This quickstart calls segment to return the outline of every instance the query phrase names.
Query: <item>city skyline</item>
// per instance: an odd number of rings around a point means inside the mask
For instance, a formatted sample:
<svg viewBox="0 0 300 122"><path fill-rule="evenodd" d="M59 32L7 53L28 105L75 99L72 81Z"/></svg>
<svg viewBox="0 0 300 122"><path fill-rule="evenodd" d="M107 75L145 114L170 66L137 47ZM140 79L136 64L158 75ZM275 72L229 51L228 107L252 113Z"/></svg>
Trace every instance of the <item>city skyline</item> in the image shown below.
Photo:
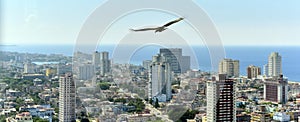
<svg viewBox="0 0 300 122"><path fill-rule="evenodd" d="M239 122L300 121L300 75L299 66L300 38L298 34L300 30L300 1L294 0L286 1L262 0L243 1L233 0L227 1L177 0L97 0L86 2L82 0L76 1L68 0L64 1L38 0L1 0L0 6L0 121L23 121L34 122L38 121L61 122L86 121L107 122L200 122L235 121ZM144 31L134 32L129 29L149 28L158 27L155 32L151 31ZM170 27L173 22L178 22Z"/></svg>
<svg viewBox="0 0 300 122"><path fill-rule="evenodd" d="M208 14L218 30L224 45L278 45L276 46L289 45L300 45L300 40L296 33L299 32L300 18L297 14L299 14L300 10L298 6L300 2L296 0L288 1L274 1L270 0L262 1L257 0L249 2L233 1L203 1L195 0L194 2L204 10ZM83 1L72 2L68 1L62 2L29 0L19 1L1 0L1 39L0 44L20 44L24 45L29 44L74 44L78 33L85 20L94 9L100 6L105 2L104 0L92 1L88 3ZM117 44L113 33L128 33L128 28L146 25L159 25L175 17L169 14L155 11L143 11L138 13L134 13L124 17L119 20L108 30L103 42L105 44ZM201 40L189 26L186 22L183 22L169 29L175 30L182 36L189 36L188 40L194 45L202 45ZM188 19L190 16L180 15ZM139 22L135 20L138 18ZM76 8L81 8L80 10Z"/></svg>

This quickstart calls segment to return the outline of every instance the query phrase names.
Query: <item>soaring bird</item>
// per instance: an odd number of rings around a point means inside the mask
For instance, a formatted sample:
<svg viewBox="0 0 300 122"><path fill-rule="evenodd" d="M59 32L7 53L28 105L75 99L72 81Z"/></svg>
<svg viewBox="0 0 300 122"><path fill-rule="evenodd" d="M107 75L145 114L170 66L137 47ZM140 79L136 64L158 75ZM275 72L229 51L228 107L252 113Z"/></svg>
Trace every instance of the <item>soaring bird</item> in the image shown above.
<svg viewBox="0 0 300 122"><path fill-rule="evenodd" d="M140 31L144 31L155 30L155 34L157 32L161 32L167 29L167 27L184 19L185 18L179 18L177 19L172 21L165 24L165 25L157 27L149 28L135 29L131 29L129 30L137 32Z"/></svg>

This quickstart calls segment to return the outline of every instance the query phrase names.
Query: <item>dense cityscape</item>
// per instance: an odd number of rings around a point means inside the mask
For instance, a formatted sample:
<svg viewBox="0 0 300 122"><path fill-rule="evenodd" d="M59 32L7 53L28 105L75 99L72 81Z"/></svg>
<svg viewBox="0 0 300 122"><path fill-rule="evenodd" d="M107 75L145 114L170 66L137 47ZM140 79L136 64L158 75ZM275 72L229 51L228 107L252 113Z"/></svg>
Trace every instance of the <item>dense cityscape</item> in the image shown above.
<svg viewBox="0 0 300 122"><path fill-rule="evenodd" d="M100 52L96 51L90 54L79 52L75 52L73 56L66 56L59 54L36 54L1 51L0 72L0 121L17 122L40 122L47 121L51 122L62 121L66 122L77 121L126 122L145 122L149 121L156 122L176 121L189 122L203 122L226 121L230 122L234 121L241 122L283 122L292 121L297 122L300 118L300 84L296 82L289 82L282 71L282 56L277 52L271 52L264 66L255 66L250 64L247 68L247 76L240 76L240 63L239 59L224 59L219 62L218 72L205 72L200 69L190 69L190 56L182 55L183 50L180 48L161 48L156 55L152 56L152 60L144 60L141 65L113 63L113 57L110 57L109 52Z"/></svg>

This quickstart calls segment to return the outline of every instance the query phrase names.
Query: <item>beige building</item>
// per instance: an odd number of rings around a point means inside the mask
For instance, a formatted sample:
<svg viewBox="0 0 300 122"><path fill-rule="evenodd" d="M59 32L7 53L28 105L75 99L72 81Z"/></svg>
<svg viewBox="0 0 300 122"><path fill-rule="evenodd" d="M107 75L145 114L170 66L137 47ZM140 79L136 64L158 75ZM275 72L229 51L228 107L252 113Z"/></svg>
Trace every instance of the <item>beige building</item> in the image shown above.
<svg viewBox="0 0 300 122"><path fill-rule="evenodd" d="M239 60L227 59L223 59L219 64L219 74L227 74L228 77L239 77L240 74L239 69L240 68L239 64Z"/></svg>
<svg viewBox="0 0 300 122"><path fill-rule="evenodd" d="M14 117L10 117L5 120L8 122L33 122L33 120L31 114L28 112L23 112L18 114Z"/></svg>
<svg viewBox="0 0 300 122"><path fill-rule="evenodd" d="M247 67L247 76L249 79L256 78L257 78L257 76L261 75L261 68L256 66L251 65Z"/></svg>

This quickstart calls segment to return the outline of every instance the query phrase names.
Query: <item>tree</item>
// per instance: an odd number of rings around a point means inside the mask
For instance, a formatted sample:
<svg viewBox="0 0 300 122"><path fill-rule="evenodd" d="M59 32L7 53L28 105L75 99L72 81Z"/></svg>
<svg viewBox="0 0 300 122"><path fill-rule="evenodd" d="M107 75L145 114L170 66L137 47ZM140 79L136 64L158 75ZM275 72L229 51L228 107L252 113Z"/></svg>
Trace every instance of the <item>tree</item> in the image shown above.
<svg viewBox="0 0 300 122"><path fill-rule="evenodd" d="M6 117L3 115L1 115L0 118L0 122L6 122Z"/></svg>
<svg viewBox="0 0 300 122"><path fill-rule="evenodd" d="M153 102L153 100L154 99L150 98L149 102L152 106Z"/></svg>
<svg viewBox="0 0 300 122"><path fill-rule="evenodd" d="M98 83L98 86L102 89L100 90L105 90L109 89L110 85L108 82L100 82L102 83Z"/></svg>
<svg viewBox="0 0 300 122"><path fill-rule="evenodd" d="M188 110L184 113L185 114L181 116L180 120L182 121L186 121L188 119L194 119L195 115L199 113L199 111L195 110Z"/></svg>
<svg viewBox="0 0 300 122"><path fill-rule="evenodd" d="M160 107L158 102L158 98L156 98L154 107L156 108Z"/></svg>
<svg viewBox="0 0 300 122"><path fill-rule="evenodd" d="M49 122L46 120L42 119L38 117L34 117L33 120L35 122Z"/></svg>

